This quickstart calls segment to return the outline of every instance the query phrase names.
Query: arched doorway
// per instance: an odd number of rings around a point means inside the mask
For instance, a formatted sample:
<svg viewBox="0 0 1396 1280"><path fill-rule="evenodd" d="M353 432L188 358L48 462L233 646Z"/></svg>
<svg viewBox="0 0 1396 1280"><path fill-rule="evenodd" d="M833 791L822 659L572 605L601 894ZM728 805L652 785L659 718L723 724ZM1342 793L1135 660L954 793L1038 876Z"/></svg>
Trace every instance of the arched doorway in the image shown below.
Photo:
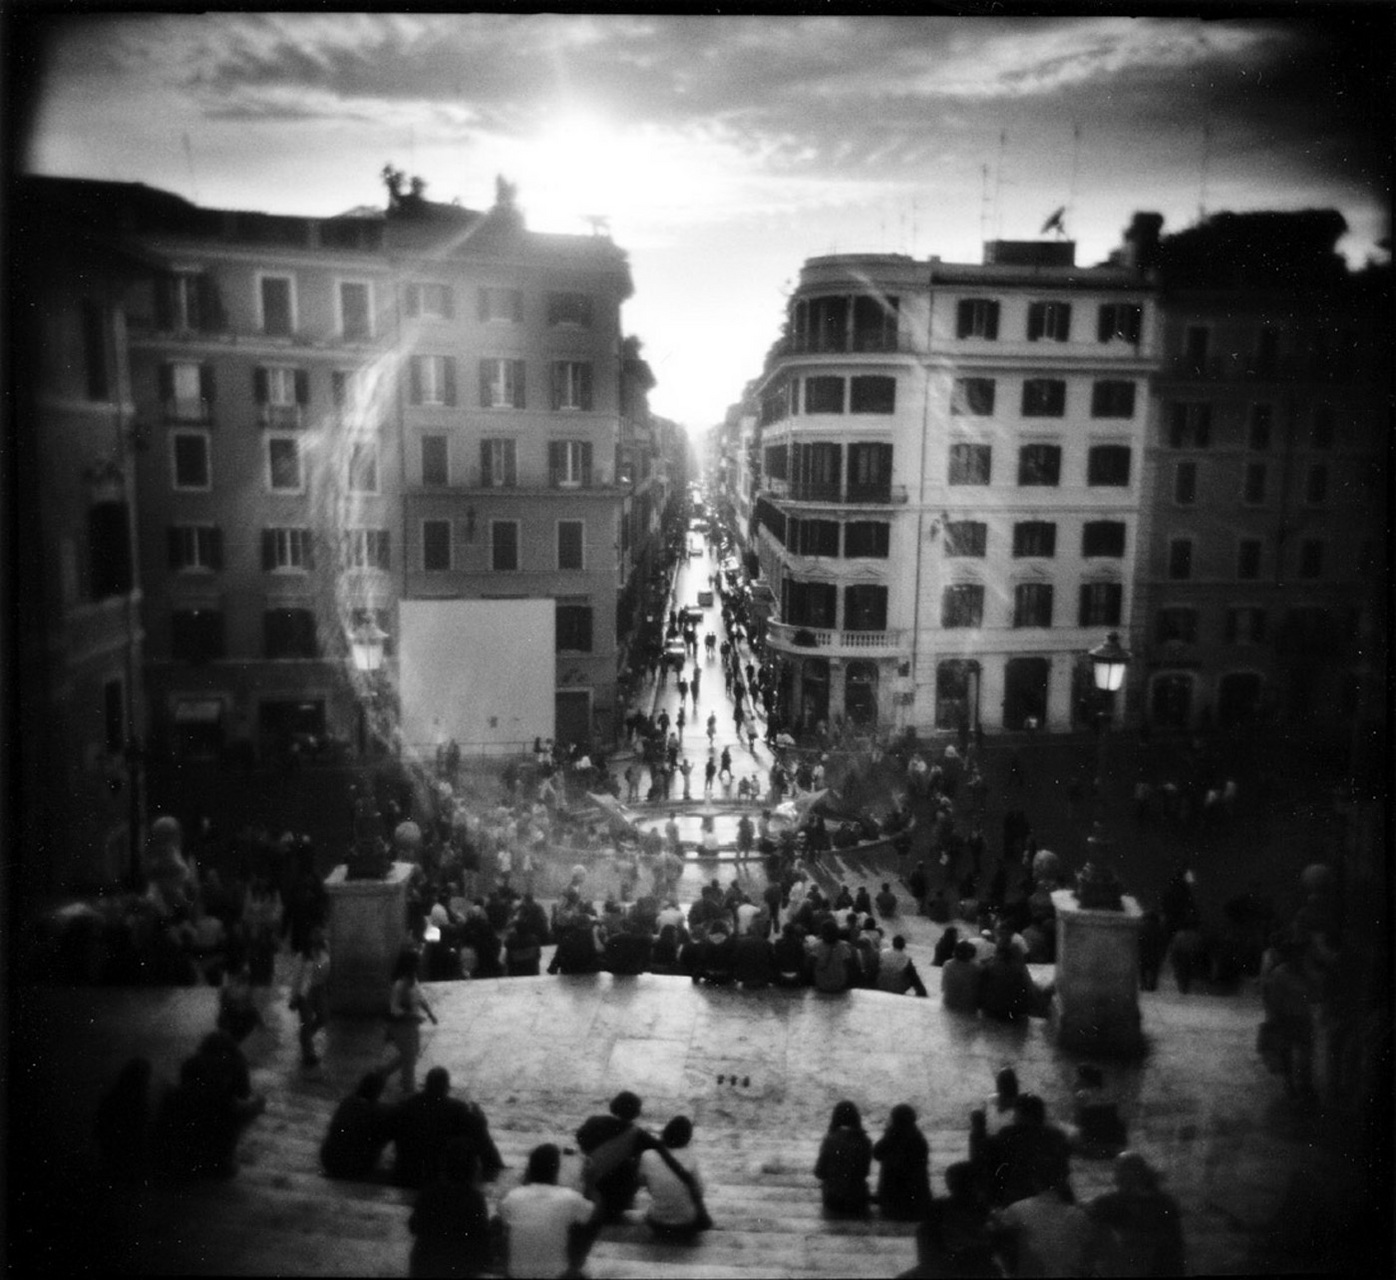
<svg viewBox="0 0 1396 1280"><path fill-rule="evenodd" d="M820 720L827 721L829 704L830 679L828 659L812 658L804 661L801 673L801 685L799 716L800 727L806 731L811 731Z"/></svg>
<svg viewBox="0 0 1396 1280"><path fill-rule="evenodd" d="M1050 669L1049 659L1040 657L1009 658L1005 668L1004 729L1019 730L1026 728L1030 719L1039 728L1044 728L1047 720L1048 685Z"/></svg>
<svg viewBox="0 0 1396 1280"><path fill-rule="evenodd" d="M1193 688L1193 676L1183 673L1165 673L1155 677L1151 685L1150 706L1150 719L1153 726L1163 728L1184 728L1190 725Z"/></svg>
<svg viewBox="0 0 1396 1280"><path fill-rule="evenodd" d="M879 672L877 664L869 660L855 660L848 663L845 676L845 711L847 720L853 725L866 728L876 725L878 716L877 694L878 690Z"/></svg>
<svg viewBox="0 0 1396 1280"><path fill-rule="evenodd" d="M946 730L957 730L963 722L974 729L979 720L978 697L980 685L980 665L976 660L948 659L938 663L936 677L936 728Z"/></svg>

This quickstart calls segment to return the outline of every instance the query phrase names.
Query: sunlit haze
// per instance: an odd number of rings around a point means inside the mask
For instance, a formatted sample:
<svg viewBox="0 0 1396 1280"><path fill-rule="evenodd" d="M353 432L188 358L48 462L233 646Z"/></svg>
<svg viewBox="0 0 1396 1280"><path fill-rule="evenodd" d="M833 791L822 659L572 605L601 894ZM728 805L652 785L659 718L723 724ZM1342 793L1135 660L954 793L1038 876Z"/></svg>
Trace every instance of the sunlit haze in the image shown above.
<svg viewBox="0 0 1396 1280"><path fill-rule="evenodd" d="M34 172L144 182L208 204L323 217L385 200L378 174L386 161L426 179L429 198L487 208L500 172L516 183L530 228L586 234L604 227L630 255L637 289L623 315L659 378L651 406L696 431L715 423L758 370L779 325L783 297L806 257L831 252L897 252L978 262L985 237L1032 238L1060 206L1082 263L1103 259L1136 209L1156 209L1176 231L1202 210L1336 206L1351 228L1341 248L1360 265L1389 233L1388 14L1336 9L1321 27L1288 21L1280 8L1242 20L800 18L498 15L247 15L100 17L56 24L26 157Z"/></svg>

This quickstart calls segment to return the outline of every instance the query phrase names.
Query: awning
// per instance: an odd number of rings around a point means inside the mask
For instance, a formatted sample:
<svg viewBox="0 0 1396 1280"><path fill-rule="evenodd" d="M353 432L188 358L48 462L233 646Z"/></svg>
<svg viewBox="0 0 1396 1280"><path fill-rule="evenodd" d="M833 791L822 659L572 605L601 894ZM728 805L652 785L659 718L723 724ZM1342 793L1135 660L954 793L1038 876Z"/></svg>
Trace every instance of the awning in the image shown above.
<svg viewBox="0 0 1396 1280"><path fill-rule="evenodd" d="M201 700L180 700L175 703L174 720L176 724L214 724L220 721L223 713L223 702L218 699L205 699Z"/></svg>

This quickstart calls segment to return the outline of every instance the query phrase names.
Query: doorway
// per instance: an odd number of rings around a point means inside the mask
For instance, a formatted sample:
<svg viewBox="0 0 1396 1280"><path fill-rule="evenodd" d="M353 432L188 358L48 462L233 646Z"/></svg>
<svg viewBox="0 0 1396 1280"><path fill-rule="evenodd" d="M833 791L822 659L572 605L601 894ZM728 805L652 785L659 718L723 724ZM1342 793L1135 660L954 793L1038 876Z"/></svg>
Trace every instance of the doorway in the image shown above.
<svg viewBox="0 0 1396 1280"><path fill-rule="evenodd" d="M1048 688L1050 661L1039 656L1008 659L1005 671L1004 729L1017 731L1028 728L1030 720L1035 728L1044 728L1047 720Z"/></svg>

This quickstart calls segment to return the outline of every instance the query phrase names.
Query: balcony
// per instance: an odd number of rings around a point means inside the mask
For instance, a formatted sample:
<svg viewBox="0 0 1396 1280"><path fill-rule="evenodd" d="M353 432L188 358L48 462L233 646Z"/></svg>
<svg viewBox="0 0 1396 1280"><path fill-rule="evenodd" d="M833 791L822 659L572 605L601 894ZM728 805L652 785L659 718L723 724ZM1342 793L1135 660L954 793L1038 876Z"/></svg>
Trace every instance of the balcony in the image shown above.
<svg viewBox="0 0 1396 1280"><path fill-rule="evenodd" d="M767 642L781 652L829 657L855 657L868 658L897 656L902 652L904 632L897 630L875 631L844 631L805 627L784 623L772 623L767 628Z"/></svg>
<svg viewBox="0 0 1396 1280"><path fill-rule="evenodd" d="M908 502L908 493L905 485L846 485L767 478L762 486L771 498L782 501L827 505L846 505L879 506L904 505Z"/></svg>
<svg viewBox="0 0 1396 1280"><path fill-rule="evenodd" d="M889 353L910 352L914 350L913 344L897 334L877 331L855 331L851 336L842 332L796 334L784 340L779 347L779 354L783 355Z"/></svg>

